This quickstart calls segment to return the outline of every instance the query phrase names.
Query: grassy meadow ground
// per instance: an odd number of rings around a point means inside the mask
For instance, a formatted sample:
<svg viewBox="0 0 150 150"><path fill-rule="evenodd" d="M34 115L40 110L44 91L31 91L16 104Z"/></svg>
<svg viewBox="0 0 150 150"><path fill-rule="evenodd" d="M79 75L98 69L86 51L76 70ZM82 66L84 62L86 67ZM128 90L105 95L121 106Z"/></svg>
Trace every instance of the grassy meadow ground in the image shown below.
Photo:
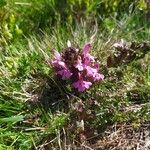
<svg viewBox="0 0 150 150"><path fill-rule="evenodd" d="M131 15L126 15L118 21L112 18L112 21L105 19L103 26L100 25L95 21L92 25L83 20L75 26L68 25L64 27L59 24L51 29L51 31L47 32L43 30L40 34L34 33L23 37L13 41L4 40L6 36L1 36L2 41L0 47L0 150L28 150L32 149L39 150L74 150L78 149L83 150L130 150L134 149L147 150L150 148L150 132L149 134L150 107L150 28L149 24L141 20L142 18L138 18L136 13ZM105 80L95 84L87 92L77 95L72 92L70 88L65 86L62 82L55 77L52 68L48 63L53 56L52 49L55 48L61 53L67 46L68 39L76 47L82 47L87 42L92 42L92 48L91 52L101 64L101 72L105 75ZM120 41L122 38L128 45L135 44L132 48L133 54L129 60L125 60L120 63L107 67L108 60L107 59L110 55L114 55L116 50L113 46L114 43ZM81 115L78 107L83 107L83 120L80 119Z"/></svg>

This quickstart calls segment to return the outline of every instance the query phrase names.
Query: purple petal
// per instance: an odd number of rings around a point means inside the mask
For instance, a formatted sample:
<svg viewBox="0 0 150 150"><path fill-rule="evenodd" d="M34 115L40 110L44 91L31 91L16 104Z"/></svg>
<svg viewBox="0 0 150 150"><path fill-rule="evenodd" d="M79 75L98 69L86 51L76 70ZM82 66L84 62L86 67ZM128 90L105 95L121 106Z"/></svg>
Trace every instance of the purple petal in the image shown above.
<svg viewBox="0 0 150 150"><path fill-rule="evenodd" d="M76 68L80 71L84 71L82 70L84 69L82 64L76 64L75 67Z"/></svg>
<svg viewBox="0 0 150 150"><path fill-rule="evenodd" d="M62 61L58 61L58 65L64 68L66 67L64 62Z"/></svg>
<svg viewBox="0 0 150 150"><path fill-rule="evenodd" d="M96 73L95 75L94 73L93 79L94 77L94 81L104 80L102 79L104 79L104 75L102 74Z"/></svg>
<svg viewBox="0 0 150 150"><path fill-rule="evenodd" d="M87 76L91 77L92 76L96 73L97 73L97 69L90 67L91 66L86 66Z"/></svg>
<svg viewBox="0 0 150 150"><path fill-rule="evenodd" d="M80 87L79 86L79 81L75 82L74 81L73 86L76 88Z"/></svg>
<svg viewBox="0 0 150 150"><path fill-rule="evenodd" d="M84 66L86 66L90 64L90 58L89 57L85 57L84 60L84 64L83 62Z"/></svg>
<svg viewBox="0 0 150 150"><path fill-rule="evenodd" d="M98 70L99 70L100 66L100 64L96 63L95 65L94 63L94 68Z"/></svg>
<svg viewBox="0 0 150 150"><path fill-rule="evenodd" d="M82 61L80 57L79 57L76 64L73 66L76 68L80 71L83 71L84 68L83 67Z"/></svg>
<svg viewBox="0 0 150 150"><path fill-rule="evenodd" d="M73 83L73 86L80 92L82 92L89 88L92 84L91 82L84 81L82 79L78 80L78 81Z"/></svg>
<svg viewBox="0 0 150 150"><path fill-rule="evenodd" d="M57 51L54 49L53 48L54 58L54 59L59 60L61 60L61 54Z"/></svg>
<svg viewBox="0 0 150 150"><path fill-rule="evenodd" d="M63 80L68 79L71 77L72 73L70 72L71 71L65 68L57 72L57 74L61 75Z"/></svg>
<svg viewBox="0 0 150 150"><path fill-rule="evenodd" d="M51 63L54 67L61 68L65 68L66 67L64 62L63 61L59 61L54 59L54 60L51 61Z"/></svg>
<svg viewBox="0 0 150 150"><path fill-rule="evenodd" d="M91 45L92 44L88 43L84 45L83 52L84 57L85 56L89 53L91 46Z"/></svg>
<svg viewBox="0 0 150 150"><path fill-rule="evenodd" d="M84 86L87 90L92 84L91 82L83 81L84 85Z"/></svg>

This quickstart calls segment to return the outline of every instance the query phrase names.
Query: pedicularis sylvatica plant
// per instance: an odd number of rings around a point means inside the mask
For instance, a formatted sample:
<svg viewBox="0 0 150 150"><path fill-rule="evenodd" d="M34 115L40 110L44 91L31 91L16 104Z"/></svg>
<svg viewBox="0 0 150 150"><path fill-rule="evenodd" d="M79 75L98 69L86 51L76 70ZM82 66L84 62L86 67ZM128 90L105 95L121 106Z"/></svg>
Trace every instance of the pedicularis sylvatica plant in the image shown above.
<svg viewBox="0 0 150 150"><path fill-rule="evenodd" d="M64 49L62 53L60 53L56 50L54 48L53 52L54 56L52 60L51 59L51 64L53 68L56 75L63 80L69 80L70 85L76 90L79 92L83 92L90 88L94 82L100 81L104 79L104 75L100 73L99 74L100 65L97 61L96 63L94 56L90 55L91 44L89 43L85 44L83 48L84 49L78 49L74 47L72 47L70 43L69 43L67 48Z"/></svg>

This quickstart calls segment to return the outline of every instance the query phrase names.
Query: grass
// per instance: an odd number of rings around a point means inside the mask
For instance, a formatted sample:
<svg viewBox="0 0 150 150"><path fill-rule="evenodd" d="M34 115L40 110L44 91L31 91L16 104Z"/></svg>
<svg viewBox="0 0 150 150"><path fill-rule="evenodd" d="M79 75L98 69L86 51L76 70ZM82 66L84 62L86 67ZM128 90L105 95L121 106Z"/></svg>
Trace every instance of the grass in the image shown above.
<svg viewBox="0 0 150 150"><path fill-rule="evenodd" d="M114 21L115 24L110 29L109 24L106 24L106 29L102 30L98 25L93 26L90 30L88 25L84 22L74 28L70 27L62 28L61 26L55 27L51 33L44 33L40 36L34 35L19 40L13 43L9 43L4 47L2 48L0 58L0 115L0 150L8 150L49 149L74 149L78 147L81 149L85 148L90 149L90 142L97 143L97 138L101 139L104 132L107 127L116 123L120 124L124 123L136 128L144 122L149 121L150 79L150 59L149 52L140 59L131 61L130 63L107 69L106 64L107 58L113 50L112 46L114 42L122 38L130 42L134 41L139 43L150 41L149 32L149 28L139 27L133 28L131 22L134 16L128 17L123 18L121 22ZM102 65L101 70L107 78L104 81L93 86L92 89L77 97L71 93L69 89L66 90L62 84L58 80L53 77L53 72L50 65L46 62L52 58L52 49L55 48L61 51L66 47L68 39L73 45L82 47L86 41L93 41L92 54L99 60ZM80 143L79 137L81 128L82 128L84 123L84 127L90 127L89 131L95 132L91 135L96 137L88 137L91 141ZM91 119L85 119L83 123L80 119L80 113L75 111L76 105L80 104L80 99L83 99L83 105L86 109L85 114L87 118L94 112L95 118ZM97 101L96 105L89 105L92 100Z"/></svg>

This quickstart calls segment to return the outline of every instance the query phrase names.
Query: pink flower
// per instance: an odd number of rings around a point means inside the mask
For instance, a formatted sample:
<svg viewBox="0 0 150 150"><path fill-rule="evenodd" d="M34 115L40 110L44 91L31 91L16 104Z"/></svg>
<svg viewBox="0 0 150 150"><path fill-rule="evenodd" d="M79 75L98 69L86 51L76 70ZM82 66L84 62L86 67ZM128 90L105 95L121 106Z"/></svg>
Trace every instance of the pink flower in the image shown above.
<svg viewBox="0 0 150 150"><path fill-rule="evenodd" d="M90 89L88 88L93 84L90 82L88 82L81 79L77 80L79 81L73 83L74 88L75 88L80 92L82 92L86 90L86 89Z"/></svg>
<svg viewBox="0 0 150 150"><path fill-rule="evenodd" d="M93 75L94 81L104 80L102 79L104 79L104 75L102 74L96 73Z"/></svg>
<svg viewBox="0 0 150 150"><path fill-rule="evenodd" d="M52 59L51 63L54 67L59 68L65 68L65 63L63 61L53 60Z"/></svg>
<svg viewBox="0 0 150 150"><path fill-rule="evenodd" d="M97 65L95 65L95 68L88 66L86 67L87 75L88 77L92 77L92 80L95 81L103 80L104 79L104 75L98 73L99 66Z"/></svg>
<svg viewBox="0 0 150 150"><path fill-rule="evenodd" d="M54 54L54 58L51 62L51 63L53 66L58 68L63 67L64 68L65 67L65 63L62 61L62 57L61 57L60 53L55 50L53 50Z"/></svg>
<svg viewBox="0 0 150 150"><path fill-rule="evenodd" d="M62 58L60 53L55 50L53 50L54 54L54 58L51 62L51 63L55 69L56 73L57 74L61 76L63 80L68 79L70 78L72 74L68 68L67 67L65 63L65 62L62 61Z"/></svg>
<svg viewBox="0 0 150 150"><path fill-rule="evenodd" d="M70 78L72 74L69 69L65 68L62 69L58 71L57 72L58 75L62 75L61 76L63 80L68 79Z"/></svg>
<svg viewBox="0 0 150 150"><path fill-rule="evenodd" d="M88 53L89 55L89 52L91 48L92 47L90 43L88 43L84 45L83 52L84 58Z"/></svg>
<svg viewBox="0 0 150 150"><path fill-rule="evenodd" d="M76 68L80 71L83 71L84 68L83 67L82 60L80 56L78 56L77 63L73 66Z"/></svg>
<svg viewBox="0 0 150 150"><path fill-rule="evenodd" d="M54 58L54 59L60 61L62 58L60 53L54 49L53 48Z"/></svg>
<svg viewBox="0 0 150 150"><path fill-rule="evenodd" d="M93 68L89 66L87 66L85 67L87 72L87 76L92 77L93 75L93 74L97 73L97 69Z"/></svg>
<svg viewBox="0 0 150 150"><path fill-rule="evenodd" d="M91 62L94 62L95 61L93 56L89 54L89 52L91 48L91 44L87 43L89 44L84 45L83 52L82 51L84 63L87 65Z"/></svg>
<svg viewBox="0 0 150 150"><path fill-rule="evenodd" d="M99 63L96 63L94 57L89 53L91 48L91 44L90 43L86 43L88 44L85 44L82 50L82 52L78 51L75 52L74 48L69 47L68 49L65 49L65 52L61 54L55 50L53 50L54 54L54 57L51 63L54 69L56 74L64 80L68 78L71 84L76 90L80 92L84 92L85 90L89 89L93 82L94 83L96 81L102 80L104 79L104 75L103 75L98 72L99 70Z"/></svg>
<svg viewBox="0 0 150 150"><path fill-rule="evenodd" d="M96 63L94 65L94 69L95 67L98 71L100 67L100 64Z"/></svg>

